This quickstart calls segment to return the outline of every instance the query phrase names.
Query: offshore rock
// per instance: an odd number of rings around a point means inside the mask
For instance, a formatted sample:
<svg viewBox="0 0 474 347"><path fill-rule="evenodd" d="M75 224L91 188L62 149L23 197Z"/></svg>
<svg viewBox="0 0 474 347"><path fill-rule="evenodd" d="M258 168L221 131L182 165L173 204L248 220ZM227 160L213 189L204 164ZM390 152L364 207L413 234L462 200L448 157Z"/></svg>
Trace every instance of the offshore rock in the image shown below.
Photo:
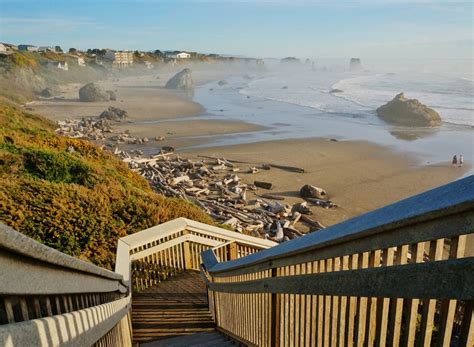
<svg viewBox="0 0 474 347"><path fill-rule="evenodd" d="M88 102L105 101L109 101L110 99L110 94L104 91L104 90L94 83L89 83L79 89L79 97L81 101Z"/></svg>
<svg viewBox="0 0 474 347"><path fill-rule="evenodd" d="M434 110L415 99L407 99L402 92L394 97L394 99L377 109L376 111L379 117L388 123L404 126L440 126L442 121L440 115Z"/></svg>
<svg viewBox="0 0 474 347"><path fill-rule="evenodd" d="M193 89L194 85L194 83L192 77L192 73L190 69L189 68L185 68L174 76L166 83L165 88L170 89L177 89L188 90Z"/></svg>
<svg viewBox="0 0 474 347"><path fill-rule="evenodd" d="M350 63L350 70L353 71L358 71L362 70L362 66L360 58L351 58Z"/></svg>

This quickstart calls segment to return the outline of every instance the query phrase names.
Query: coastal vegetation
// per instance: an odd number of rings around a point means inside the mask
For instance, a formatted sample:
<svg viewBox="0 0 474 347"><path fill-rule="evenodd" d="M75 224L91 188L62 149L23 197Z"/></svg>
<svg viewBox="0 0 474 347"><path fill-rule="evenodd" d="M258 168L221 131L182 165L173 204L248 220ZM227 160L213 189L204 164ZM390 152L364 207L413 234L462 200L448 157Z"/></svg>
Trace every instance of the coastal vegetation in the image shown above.
<svg viewBox="0 0 474 347"><path fill-rule="evenodd" d="M108 268L113 267L116 242L118 238L175 218L184 217L207 223L212 223L211 219L196 206L181 199L164 197L155 193L144 179L128 169L126 165L113 155L86 141L58 136L54 133L55 124L39 116L27 113L15 106L5 103L0 103L0 220L15 229L49 246L66 253Z"/></svg>

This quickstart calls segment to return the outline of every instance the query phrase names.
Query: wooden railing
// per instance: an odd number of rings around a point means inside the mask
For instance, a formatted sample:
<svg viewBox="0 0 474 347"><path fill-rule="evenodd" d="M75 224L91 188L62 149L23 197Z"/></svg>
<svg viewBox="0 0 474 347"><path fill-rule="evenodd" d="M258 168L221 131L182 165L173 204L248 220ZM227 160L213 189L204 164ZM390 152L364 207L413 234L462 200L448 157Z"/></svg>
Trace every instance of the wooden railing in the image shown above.
<svg viewBox="0 0 474 347"><path fill-rule="evenodd" d="M130 304L129 285L123 281L122 276L69 256L45 246L19 233L0 223L0 346L56 346L63 345L86 346L90 345L105 346L131 346L131 335L129 311Z"/></svg>
<svg viewBox="0 0 474 347"><path fill-rule="evenodd" d="M179 271L188 270L199 270L202 261L200 254L207 249L217 246L223 259L231 259L273 246L274 242L253 237L181 218L123 238L118 241L116 264L116 273L106 270L64 254L41 244L0 223L0 346L132 346L132 340L130 306L132 289L138 291L156 284Z"/></svg>
<svg viewBox="0 0 474 347"><path fill-rule="evenodd" d="M211 249L203 253L203 269L212 301L211 305L218 327L258 346L432 346L474 346L473 300L474 296L474 256L465 257L466 239L473 243L474 199L474 175L464 179L325 229L236 260L228 260Z"/></svg>
<svg viewBox="0 0 474 347"><path fill-rule="evenodd" d="M184 218L180 218L119 239L116 263L116 272L122 275L125 280L131 279L132 290L139 291L156 284L177 272L188 270L200 270L201 261L201 252L216 247L220 248L221 259L227 260L230 253L227 245L232 244L232 259L249 254L255 250L265 249L277 245L274 242L253 237L200 223Z"/></svg>

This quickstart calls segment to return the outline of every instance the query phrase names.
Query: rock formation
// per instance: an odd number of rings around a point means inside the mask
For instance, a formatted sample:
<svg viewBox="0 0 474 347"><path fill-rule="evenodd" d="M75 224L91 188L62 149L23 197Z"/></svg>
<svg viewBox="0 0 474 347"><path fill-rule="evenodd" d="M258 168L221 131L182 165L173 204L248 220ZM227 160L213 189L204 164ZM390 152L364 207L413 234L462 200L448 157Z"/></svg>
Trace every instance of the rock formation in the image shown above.
<svg viewBox="0 0 474 347"><path fill-rule="evenodd" d="M176 89L189 90L193 88L194 87L194 83L192 77L192 73L190 69L189 68L185 68L174 76L166 83L165 88L170 89Z"/></svg>
<svg viewBox="0 0 474 347"><path fill-rule="evenodd" d="M343 91L339 89L335 88L337 89L333 89L329 91L331 92L328 93L333 94L342 93Z"/></svg>
<svg viewBox="0 0 474 347"><path fill-rule="evenodd" d="M51 89L52 88L46 88L42 90L39 94L42 98L43 97L47 98L52 97L53 93Z"/></svg>
<svg viewBox="0 0 474 347"><path fill-rule="evenodd" d="M405 126L439 126L441 123L441 118L437 112L415 99L407 99L402 92L394 97L394 99L377 109L376 111L379 117L388 123Z"/></svg>
<svg viewBox="0 0 474 347"><path fill-rule="evenodd" d="M88 102L105 101L109 101L110 99L110 94L104 91L104 90L94 83L89 83L79 89L79 97L81 101Z"/></svg>
<svg viewBox="0 0 474 347"><path fill-rule="evenodd" d="M100 119L115 120L121 120L127 117L127 112L119 108L113 107L114 106L109 106L107 110L103 111L99 117Z"/></svg>
<svg viewBox="0 0 474 347"><path fill-rule="evenodd" d="M350 63L350 70L353 71L358 71L362 70L362 66L360 58L351 58Z"/></svg>

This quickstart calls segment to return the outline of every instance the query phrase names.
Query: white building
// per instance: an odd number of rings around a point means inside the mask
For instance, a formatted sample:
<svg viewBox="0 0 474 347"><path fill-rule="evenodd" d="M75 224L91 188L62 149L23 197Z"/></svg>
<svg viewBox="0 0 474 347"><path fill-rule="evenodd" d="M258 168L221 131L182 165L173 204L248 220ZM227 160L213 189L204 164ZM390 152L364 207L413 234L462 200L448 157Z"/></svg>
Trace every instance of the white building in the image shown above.
<svg viewBox="0 0 474 347"><path fill-rule="evenodd" d="M178 53L170 53L166 54L166 57L170 59L188 59L192 56L189 53L185 52L180 52Z"/></svg>
<svg viewBox="0 0 474 347"><path fill-rule="evenodd" d="M77 62L79 66L86 66L85 61L83 57L78 56L77 58Z"/></svg>
<svg viewBox="0 0 474 347"><path fill-rule="evenodd" d="M7 46L1 43L0 44L0 54L8 54Z"/></svg>
<svg viewBox="0 0 474 347"><path fill-rule="evenodd" d="M50 46L40 46L38 49L39 52L45 52L49 51L53 52L55 51L54 47Z"/></svg>

